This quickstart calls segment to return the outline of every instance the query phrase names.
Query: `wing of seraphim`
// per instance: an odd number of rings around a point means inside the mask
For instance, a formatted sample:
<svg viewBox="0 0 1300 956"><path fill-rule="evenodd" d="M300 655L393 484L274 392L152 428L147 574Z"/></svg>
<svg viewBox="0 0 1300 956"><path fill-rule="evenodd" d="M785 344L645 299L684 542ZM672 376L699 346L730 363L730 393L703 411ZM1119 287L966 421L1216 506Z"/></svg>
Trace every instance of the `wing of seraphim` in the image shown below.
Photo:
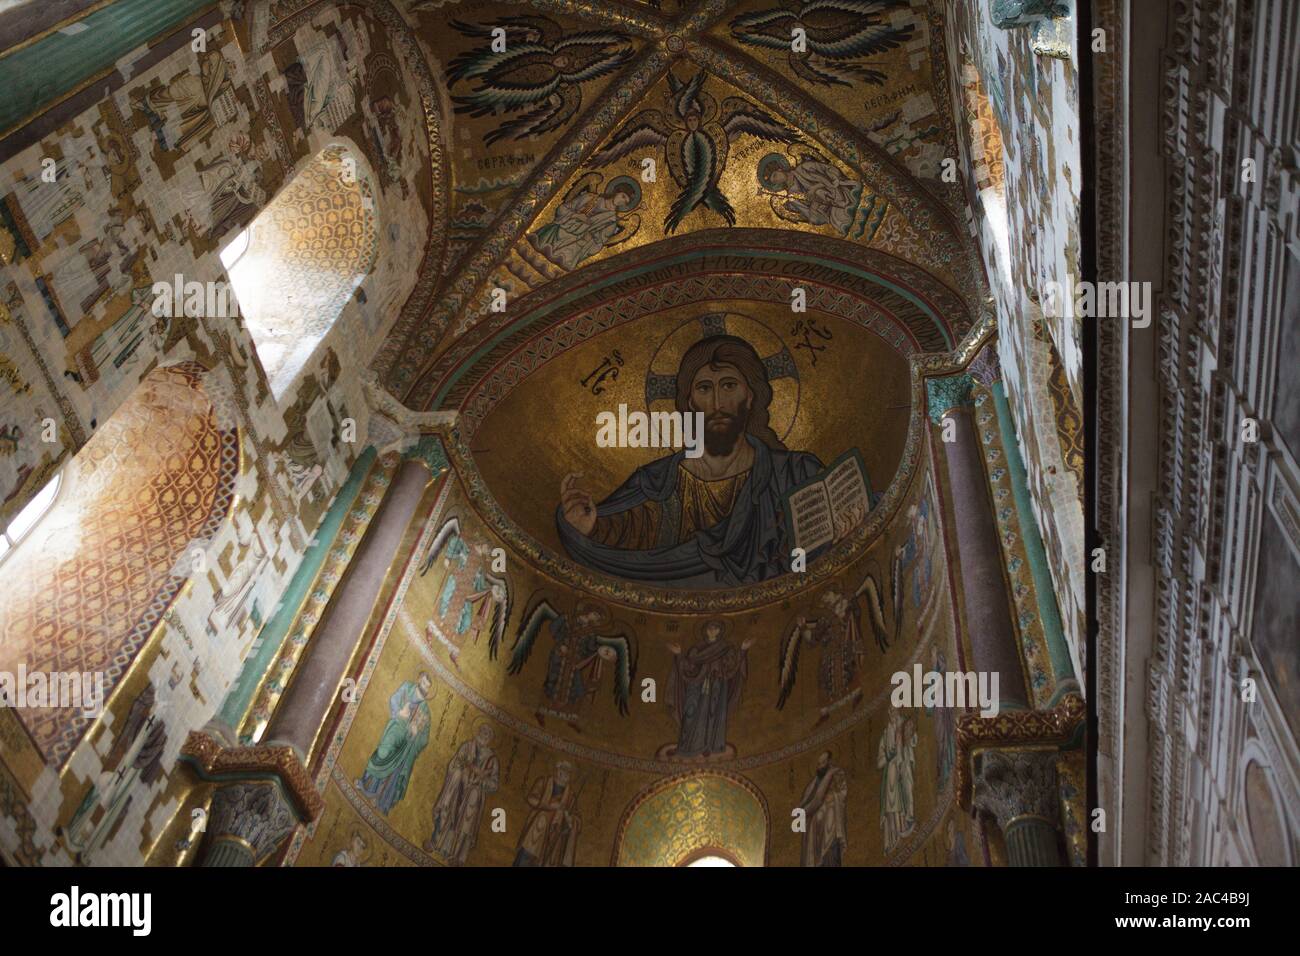
<svg viewBox="0 0 1300 956"><path fill-rule="evenodd" d="M632 684L635 679L637 663L637 648L634 636L630 630L623 630L604 635L598 635L596 639L598 646L612 649L616 657L614 669L613 692L616 704L621 714L628 715Z"/></svg>
<svg viewBox="0 0 1300 956"><path fill-rule="evenodd" d="M427 554L424 563L426 567L431 565L439 556L450 538L460 534L460 526L458 517L450 517L441 527L436 534Z"/></svg>
<svg viewBox="0 0 1300 956"><path fill-rule="evenodd" d="M629 39L616 33L597 31L584 31L564 38L556 47L557 52L562 51L568 54L573 63L563 71L566 80L571 83L582 83L610 74L633 57L634 49Z"/></svg>
<svg viewBox="0 0 1300 956"><path fill-rule="evenodd" d="M819 30L810 30L808 46L810 51L831 60L841 60L865 58L896 48L912 38L915 28L911 25L897 27L881 23L866 23L847 18L842 21Z"/></svg>
<svg viewBox="0 0 1300 956"><path fill-rule="evenodd" d="M896 552L893 561L890 585L891 601L893 606L894 624L894 637L897 638L901 632L901 626L903 618L903 605L904 593L902 583L902 575L901 554Z"/></svg>
<svg viewBox="0 0 1300 956"><path fill-rule="evenodd" d="M671 205L665 221L666 232L672 233L688 213L692 211L703 199L707 190L716 180L716 164L717 156L712 141L699 131L688 134L681 151L681 159L685 181L679 194Z"/></svg>
<svg viewBox="0 0 1300 956"><path fill-rule="evenodd" d="M543 134L562 127L577 113L581 100L579 87L571 85L559 85L557 90L535 109L503 123L483 136L485 143L490 145L503 138L522 139Z"/></svg>
<svg viewBox="0 0 1300 956"><path fill-rule="evenodd" d="M889 633L885 626L881 596L880 586L874 575L867 573L854 596L863 598L867 603L868 616L875 639L882 652L886 649L889 641Z"/></svg>
<svg viewBox="0 0 1300 956"><path fill-rule="evenodd" d="M777 709L782 709L794 687L801 648L803 643L804 628L796 620L787 630L782 641L779 664L779 693Z"/></svg>
<svg viewBox="0 0 1300 956"><path fill-rule="evenodd" d="M544 597L537 600L524 615L512 646L512 655L508 667L508 674L516 674L522 669L530 654L542 627L561 616Z"/></svg>
<svg viewBox="0 0 1300 956"><path fill-rule="evenodd" d="M486 578L490 590L494 586L500 587L504 594L504 599L500 601L493 600L493 609L491 623L491 632L489 642L489 656L491 660L495 660L500 646L503 640L512 605L512 593L507 579L487 574Z"/></svg>
<svg viewBox="0 0 1300 956"><path fill-rule="evenodd" d="M661 111L656 108L639 113L618 130L607 146L596 152L588 162L587 166L604 166L616 161L636 150L647 147L661 148L666 143L670 130Z"/></svg>
<svg viewBox="0 0 1300 956"><path fill-rule="evenodd" d="M767 113L745 100L738 97L728 97L721 103L721 111L724 118L722 125L729 139L744 134L775 142L790 143L798 141L799 134Z"/></svg>
<svg viewBox="0 0 1300 956"><path fill-rule="evenodd" d="M792 28L797 21L796 12L782 7L775 7L739 15L731 21L730 27L733 37L749 45L771 49L788 50L791 44Z"/></svg>
<svg viewBox="0 0 1300 956"><path fill-rule="evenodd" d="M468 112L473 116L510 112L537 104L552 96L564 83L564 79L551 62L551 54L535 44L501 53L481 52L474 55L474 62L465 63L458 56L448 68L448 80L472 79L477 81L477 85L470 93L453 95L452 100L458 112Z"/></svg>

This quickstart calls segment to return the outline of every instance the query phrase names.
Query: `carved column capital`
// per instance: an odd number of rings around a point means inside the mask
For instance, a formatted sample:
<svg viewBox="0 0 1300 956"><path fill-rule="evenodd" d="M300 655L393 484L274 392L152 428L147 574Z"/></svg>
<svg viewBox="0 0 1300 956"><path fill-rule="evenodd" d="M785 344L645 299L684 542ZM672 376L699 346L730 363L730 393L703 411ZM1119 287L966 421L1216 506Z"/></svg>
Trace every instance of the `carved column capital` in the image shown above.
<svg viewBox="0 0 1300 956"><path fill-rule="evenodd" d="M1002 372L995 342L990 342L983 347L968 367L968 373L974 381L988 388L1002 380Z"/></svg>
<svg viewBox="0 0 1300 956"><path fill-rule="evenodd" d="M936 425L941 424L944 415L956 408L972 405L971 392L972 380L969 374L961 373L956 375L929 378L925 380L928 411L931 422Z"/></svg>
<svg viewBox="0 0 1300 956"><path fill-rule="evenodd" d="M1004 833L1018 821L1029 818L1045 821L1056 827L1059 817L1059 792L1056 767L1057 751L987 751L979 756L973 799L974 806L992 815Z"/></svg>
<svg viewBox="0 0 1300 956"><path fill-rule="evenodd" d="M267 858L298 825L299 819L283 789L276 782L244 781L221 787L214 794L208 821L208 847L202 865L213 867L254 866Z"/></svg>
<svg viewBox="0 0 1300 956"><path fill-rule="evenodd" d="M1006 841L1008 863L1012 866L1060 866L1064 863L1058 838L1060 794L1056 763L1058 753L1053 750L1038 751L988 751L980 755L974 790L973 805L993 816Z"/></svg>
<svg viewBox="0 0 1300 956"><path fill-rule="evenodd" d="M1060 0L994 0L990 14L993 25L1001 29L1014 29L1034 26L1046 20L1069 16L1071 8Z"/></svg>

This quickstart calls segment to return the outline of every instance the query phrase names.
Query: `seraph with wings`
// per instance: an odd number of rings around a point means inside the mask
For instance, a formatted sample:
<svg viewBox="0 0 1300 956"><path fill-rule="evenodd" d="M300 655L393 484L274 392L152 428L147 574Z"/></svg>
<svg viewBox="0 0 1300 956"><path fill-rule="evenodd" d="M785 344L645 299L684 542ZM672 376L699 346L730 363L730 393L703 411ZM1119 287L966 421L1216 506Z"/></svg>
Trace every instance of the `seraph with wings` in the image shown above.
<svg viewBox="0 0 1300 956"><path fill-rule="evenodd" d="M788 144L799 140L798 133L742 97L727 97L720 103L702 88L707 75L702 70L685 82L668 72L670 112L652 108L639 112L616 131L609 143L594 154L587 165L604 167L646 146L663 152L670 174L680 190L664 221L665 231L672 234L686 216L702 205L723 217L730 226L736 221L734 208L717 186L726 166L731 140L742 135Z"/></svg>
<svg viewBox="0 0 1300 956"><path fill-rule="evenodd" d="M607 611L595 602L579 601L572 615L561 614L545 597L533 596L516 633L508 668L509 675L519 674L529 658L543 628L548 628L554 642L548 658L546 677L543 684L543 701L534 712L538 722L544 725L545 716L563 719L574 729L580 729L579 721L595 696L606 670L612 670L613 696L619 714L628 715L631 690L635 680L638 654L635 636L630 627L611 619Z"/></svg>
<svg viewBox="0 0 1300 956"><path fill-rule="evenodd" d="M746 45L786 52L791 70L805 82L826 86L839 85L850 86L859 81L879 85L884 83L887 76L858 62L895 48L913 37L914 25L894 26L883 21L883 15L892 10L909 8L908 0L784 0L779 5L736 16L730 23L732 36Z"/></svg>
<svg viewBox="0 0 1300 956"><path fill-rule="evenodd" d="M822 595L820 613L815 617L800 616L786 630L780 650L778 709L782 709L794 688L802 649L806 644L820 648L817 680L822 709L820 719L825 720L834 708L851 701L856 706L862 695L860 684L865 654L861 620L864 602L873 637L883 654L898 635L901 624L901 593L896 576L891 587L891 603L893 607L893 629L887 627L881 589L875 576L869 572L852 595L832 589Z"/></svg>
<svg viewBox="0 0 1300 956"><path fill-rule="evenodd" d="M477 569L468 586L468 593L462 590L462 573L467 572L473 555L469 544L463 536L459 517L451 516L438 530L419 569L419 576L424 577L443 559L443 569L435 576L432 592L440 628L431 620L426 629L430 637L445 646L455 665L466 634L471 634L474 644L485 630L489 635L489 655L494 658L503 639L512 604L510 584L507 577L493 574L486 563ZM480 544L473 549L482 556L488 549ZM460 601L456 600L458 593L463 595Z"/></svg>
<svg viewBox="0 0 1300 956"><path fill-rule="evenodd" d="M487 25L451 20L451 26L467 37L486 41L485 45L455 56L447 67L448 82L470 81L475 85L470 93L451 96L455 112L477 117L517 113L484 136L487 146L507 137L518 139L540 135L562 127L574 117L582 106L582 84L610 74L631 59L634 51L630 38L612 31L589 30L566 33L559 24L543 16L522 15L505 17ZM494 30L504 30L504 43L500 43L501 34L494 35Z"/></svg>

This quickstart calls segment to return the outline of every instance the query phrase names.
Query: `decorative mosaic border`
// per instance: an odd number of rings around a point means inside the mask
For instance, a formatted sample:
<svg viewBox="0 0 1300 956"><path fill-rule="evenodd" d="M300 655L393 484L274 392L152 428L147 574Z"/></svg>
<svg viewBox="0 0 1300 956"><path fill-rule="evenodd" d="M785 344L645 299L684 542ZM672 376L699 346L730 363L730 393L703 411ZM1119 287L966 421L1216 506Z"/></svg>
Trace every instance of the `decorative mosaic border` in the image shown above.
<svg viewBox="0 0 1300 956"><path fill-rule="evenodd" d="M331 600L382 501L400 460L396 455L386 455L372 466L323 563L297 617L291 627L272 666L268 668L253 704L241 725L241 739L258 740L265 731L307 648L310 638Z"/></svg>
<svg viewBox="0 0 1300 956"><path fill-rule="evenodd" d="M482 350L494 348L493 340L516 333L559 307L575 314L605 308L621 277L635 270L650 274L656 269L680 268L681 262L691 262L699 275L734 274L739 270L729 257L770 260L826 272L818 283L815 276L794 272L762 277L771 280L788 278L827 286L880 309L880 301L902 296L888 287L893 284L917 301L902 297L908 308L926 314L936 329L914 328L909 334L931 352L943 352L950 340L968 335L974 323L958 294L928 272L884 250L867 249L841 239L810 234L800 235L796 250L791 248L791 233L772 229L732 228L704 230L653 243L614 258L598 261L520 297L509 315L490 316L454 342L429 365L406 394L413 408L432 405L466 364L466 360ZM835 285L835 275L846 288ZM683 280L680 270L672 279ZM934 332L944 341L936 342Z"/></svg>
<svg viewBox="0 0 1300 956"><path fill-rule="evenodd" d="M425 552L436 530L436 523L449 494L451 481L444 481L422 532L407 558L407 563L370 650L366 656L357 680L357 693L354 700L346 705L326 746L315 777L315 785L318 792L323 793L336 766L344 744L355 720L357 713L391 632L396 610L400 607L413 580L418 556ZM300 852L306 840L315 836L317 825L314 821L306 827L298 827L285 856L285 865L291 865Z"/></svg>
<svg viewBox="0 0 1300 956"><path fill-rule="evenodd" d="M1038 599L1023 538L1019 515L1014 501L1011 478L990 390L977 383L972 387L976 428L984 448L985 465L1001 552L1015 611L1015 626L1027 671L1026 675L1034 707L1040 709L1050 708L1056 685L1038 605Z"/></svg>

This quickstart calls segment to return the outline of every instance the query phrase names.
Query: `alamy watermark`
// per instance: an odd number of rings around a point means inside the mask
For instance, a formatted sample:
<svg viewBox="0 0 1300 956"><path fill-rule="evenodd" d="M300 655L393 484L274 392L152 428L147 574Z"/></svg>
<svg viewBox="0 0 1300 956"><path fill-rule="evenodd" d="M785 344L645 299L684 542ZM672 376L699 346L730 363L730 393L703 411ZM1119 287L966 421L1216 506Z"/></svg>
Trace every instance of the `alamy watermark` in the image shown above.
<svg viewBox="0 0 1300 956"><path fill-rule="evenodd" d="M17 673L0 670L0 706L30 709L67 709L80 708L86 717L93 718L102 713L105 693L103 672L47 672L38 670L28 671L25 664L20 662Z"/></svg>
<svg viewBox="0 0 1300 956"><path fill-rule="evenodd" d="M891 705L897 708L927 707L964 708L978 706L981 717L993 717L999 713L999 672L942 672L935 670L924 672L921 663L915 663L910 673L906 671L895 672L890 679L894 688L890 697Z"/></svg>
<svg viewBox="0 0 1300 956"><path fill-rule="evenodd" d="M150 936L152 895L147 892L114 893L102 892L83 892L74 884L67 893L56 893L51 898L50 926L58 928L101 927L121 927L131 929L134 937Z"/></svg>
<svg viewBox="0 0 1300 956"><path fill-rule="evenodd" d="M239 314L238 305L230 284L224 281L200 282L196 280L185 281L183 274L175 274L172 283L158 281L152 287L153 297L152 314L156 317L176 318L182 315L197 318L236 318Z"/></svg>
<svg viewBox="0 0 1300 956"><path fill-rule="evenodd" d="M701 412L655 411L651 412L629 411L627 404L620 404L617 413L606 411L598 413L595 420L597 426L596 443L599 448L623 447L634 448L684 448L686 458L700 458L704 453L705 413Z"/></svg>
<svg viewBox="0 0 1300 956"><path fill-rule="evenodd" d="M1141 329L1150 326L1154 296L1151 282L1076 282L1072 288L1067 284L1050 281L1044 284L1041 295L1041 307L1044 314L1051 318L1077 317L1082 318L1119 318L1131 320L1133 328Z"/></svg>

